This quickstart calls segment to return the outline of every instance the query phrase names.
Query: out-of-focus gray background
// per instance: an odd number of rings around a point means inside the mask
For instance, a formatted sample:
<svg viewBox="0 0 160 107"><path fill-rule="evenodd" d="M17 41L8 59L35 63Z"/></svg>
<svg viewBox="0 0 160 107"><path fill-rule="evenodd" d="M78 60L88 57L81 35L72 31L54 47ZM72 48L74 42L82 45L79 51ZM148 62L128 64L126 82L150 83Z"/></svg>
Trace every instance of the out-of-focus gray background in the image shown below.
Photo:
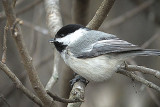
<svg viewBox="0 0 160 107"><path fill-rule="evenodd" d="M141 84L136 82L125 76L119 74L115 74L112 79L102 83L90 83L86 88L85 97L85 101L82 105L82 107L158 107L158 104L155 103L155 100L159 100L160 104L160 94L151 88L148 92L148 89ZM160 29L160 0L155 0L155 4L151 5L146 9L131 18L116 26L106 29L107 23L117 17L122 15L136 7L147 0L116 0L116 1L108 16L99 29L99 30L117 35L120 38L128 41L132 43L140 46L144 43L150 38L154 36ZM51 37L49 35L46 23L46 20L44 4L45 3L41 2L34 7L25 12L18 15L18 19L19 18L25 22L21 26L27 49L33 58L33 62L38 72L40 78L43 83L45 86L51 75L53 67L53 48L48 41ZM8 107L3 101L1 96L3 96L9 104L13 107L32 107L37 106L21 92L17 90L12 81L0 70L0 107ZM7 37L7 66L13 71L26 87L33 91L27 75L24 68L21 60L17 51L16 46L11 36L9 34ZM64 25L68 24L73 23L72 18L72 14L73 0L60 0L60 7L63 21ZM155 69L160 70L160 57L138 57L133 60L139 65L140 65ZM2 54L3 33L6 20L1 18L4 12L1 0L0 2L0 58ZM103 0L90 0L89 12L89 16L88 21L91 20L102 1ZM33 0L18 0L17 2L16 11L18 12L26 6L32 4ZM53 92L61 96L60 88L61 88L60 83L63 73L62 71L59 75L60 79L53 88ZM158 37L146 48L151 48L160 49L160 37ZM160 85L159 80L152 76L146 75L142 75L147 79L153 82L158 85ZM157 97L155 99L152 98L151 94ZM67 88L71 86L65 87ZM63 68L63 61L62 66Z"/></svg>

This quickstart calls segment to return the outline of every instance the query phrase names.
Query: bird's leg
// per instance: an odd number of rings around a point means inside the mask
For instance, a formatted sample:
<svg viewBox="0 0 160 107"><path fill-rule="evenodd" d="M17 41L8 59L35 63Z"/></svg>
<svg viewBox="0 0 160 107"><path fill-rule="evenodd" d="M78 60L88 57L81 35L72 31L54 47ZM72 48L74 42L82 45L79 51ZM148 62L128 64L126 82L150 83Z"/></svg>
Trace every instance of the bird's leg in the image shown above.
<svg viewBox="0 0 160 107"><path fill-rule="evenodd" d="M125 60L119 67L118 69L122 69L126 70L128 66L127 62ZM118 72L118 71L119 70L115 71Z"/></svg>
<svg viewBox="0 0 160 107"><path fill-rule="evenodd" d="M128 67L128 65L126 61L124 61L124 68L127 69Z"/></svg>
<svg viewBox="0 0 160 107"><path fill-rule="evenodd" d="M73 86L76 82L80 81L84 83L86 85L90 82L81 76L75 73L74 74L75 77L71 80L70 81L71 87L73 87Z"/></svg>

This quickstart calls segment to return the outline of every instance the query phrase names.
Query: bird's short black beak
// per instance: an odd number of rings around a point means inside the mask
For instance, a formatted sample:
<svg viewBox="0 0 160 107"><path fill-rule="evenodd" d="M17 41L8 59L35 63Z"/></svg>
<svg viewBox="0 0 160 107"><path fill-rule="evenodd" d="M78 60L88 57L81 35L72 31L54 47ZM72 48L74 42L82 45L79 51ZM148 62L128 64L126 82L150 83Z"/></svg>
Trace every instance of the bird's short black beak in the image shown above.
<svg viewBox="0 0 160 107"><path fill-rule="evenodd" d="M52 39L48 41L51 43L51 44L55 42L55 39Z"/></svg>

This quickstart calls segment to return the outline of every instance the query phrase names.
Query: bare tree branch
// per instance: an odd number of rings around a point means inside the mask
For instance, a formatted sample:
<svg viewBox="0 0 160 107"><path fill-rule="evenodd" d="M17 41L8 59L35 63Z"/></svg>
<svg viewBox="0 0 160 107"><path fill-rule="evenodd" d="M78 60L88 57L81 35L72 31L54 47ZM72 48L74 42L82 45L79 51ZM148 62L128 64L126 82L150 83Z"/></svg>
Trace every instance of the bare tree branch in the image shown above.
<svg viewBox="0 0 160 107"><path fill-rule="evenodd" d="M92 19L88 24L87 27L91 29L98 29L101 25L108 14L113 5L115 1L116 0L104 0L101 4L101 5L97 11L95 15Z"/></svg>
<svg viewBox="0 0 160 107"><path fill-rule="evenodd" d="M15 84L18 89L19 89L30 99L40 106L44 105L43 104L40 99L27 89L21 82L13 72L4 64L0 61L0 68L3 72L4 70L4 72Z"/></svg>
<svg viewBox="0 0 160 107"><path fill-rule="evenodd" d="M85 90L85 84L79 81L75 83L70 93L70 95L69 99L82 99L83 102ZM78 102L76 103L70 103L66 106L69 107L80 107L80 106L82 102Z"/></svg>
<svg viewBox="0 0 160 107"><path fill-rule="evenodd" d="M142 78L131 72L127 71L123 69L120 69L116 72L122 74L131 78L144 84L149 87L154 89L160 92L160 87L149 81Z"/></svg>
<svg viewBox="0 0 160 107"><path fill-rule="evenodd" d="M6 44L7 40L8 30L9 32L7 25L7 23L4 29L3 43L3 50L2 59L2 63L5 63L6 62L6 58L7 46Z"/></svg>
<svg viewBox="0 0 160 107"><path fill-rule="evenodd" d="M159 79L160 79L160 71L155 70L148 68L144 67L144 66L130 65L126 65L125 67L121 67L124 69L128 71L138 71L143 73L150 74L154 76Z"/></svg>
<svg viewBox="0 0 160 107"><path fill-rule="evenodd" d="M53 94L49 91L47 89L47 94L51 96L52 97L54 101L58 101L64 103L71 103L84 102L80 99L69 99L61 98L58 96Z"/></svg>
<svg viewBox="0 0 160 107"><path fill-rule="evenodd" d="M129 11L124 14L123 14L120 16L116 18L109 21L108 22L104 28L105 29L107 29L118 25L122 23L136 15L149 7L153 4L155 0L148 0L146 1L140 5L133 9Z"/></svg>
<svg viewBox="0 0 160 107"><path fill-rule="evenodd" d="M88 15L89 11L89 6L90 0L73 0L73 4L72 15L73 13L72 18L74 23L85 25L88 23L88 19L89 13Z"/></svg>
<svg viewBox="0 0 160 107"><path fill-rule="evenodd" d="M20 27L17 25L13 30L15 31L12 37L13 37L15 41L20 54L27 72L31 83L34 90L40 99L41 99L45 106L50 106L55 104L52 101L52 100L47 94L41 82L40 81L40 80L34 66L33 65L32 59L28 53L28 51L25 46L24 39L23 41L23 36L21 32ZM15 14L13 10L13 8L10 3L9 0L3 0L2 2L4 7L5 13L7 17L8 23L10 27L15 26L13 25L16 21L16 17Z"/></svg>

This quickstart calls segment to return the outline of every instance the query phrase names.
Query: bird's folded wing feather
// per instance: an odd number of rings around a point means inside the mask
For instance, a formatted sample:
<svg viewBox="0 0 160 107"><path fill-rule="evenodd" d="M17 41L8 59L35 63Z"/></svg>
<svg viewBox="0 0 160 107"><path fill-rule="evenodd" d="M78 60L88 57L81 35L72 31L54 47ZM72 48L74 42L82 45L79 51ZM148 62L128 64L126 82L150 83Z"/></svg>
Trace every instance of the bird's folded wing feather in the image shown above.
<svg viewBox="0 0 160 107"><path fill-rule="evenodd" d="M128 52L136 50L141 50L141 48L126 41L122 40L121 40L118 38L114 38L112 39L102 40L98 41L90 46L89 46L81 51L81 53L76 56L79 58L89 58L99 56L104 54L115 53L119 53Z"/></svg>

